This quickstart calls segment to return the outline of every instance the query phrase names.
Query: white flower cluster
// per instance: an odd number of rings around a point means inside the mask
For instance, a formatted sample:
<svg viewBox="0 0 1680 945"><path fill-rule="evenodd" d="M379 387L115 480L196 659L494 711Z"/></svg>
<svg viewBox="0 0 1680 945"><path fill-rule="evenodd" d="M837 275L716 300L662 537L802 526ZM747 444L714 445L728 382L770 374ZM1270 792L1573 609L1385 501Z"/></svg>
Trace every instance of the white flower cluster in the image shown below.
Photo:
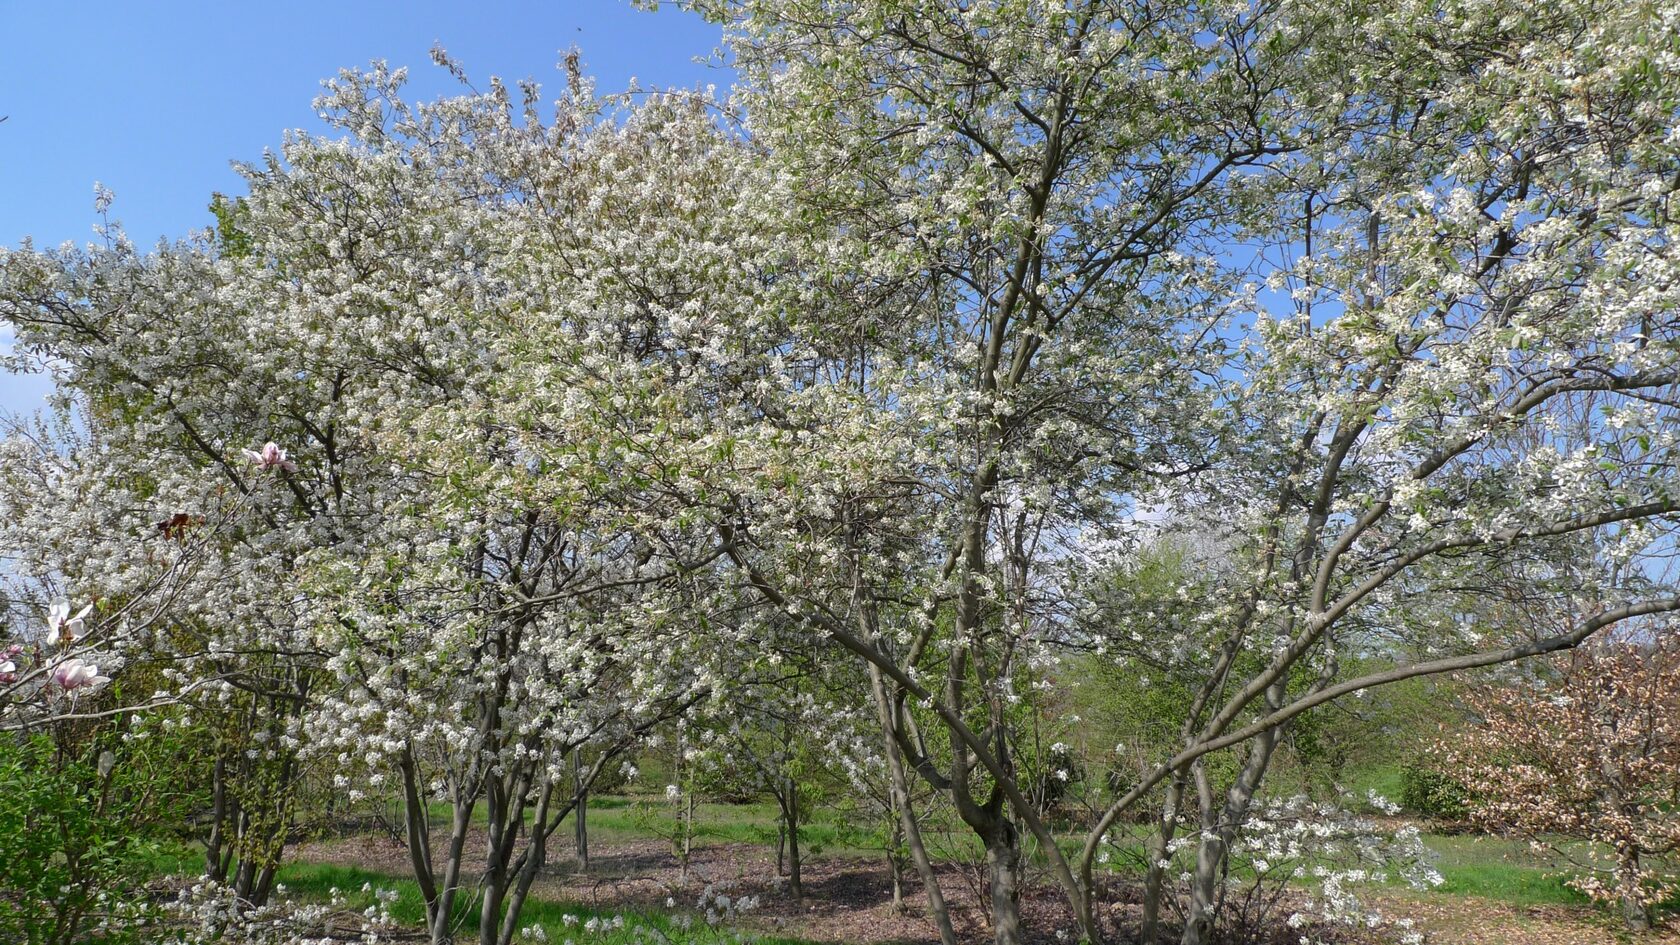
<svg viewBox="0 0 1680 945"><path fill-rule="evenodd" d="M182 889L169 909L186 930L171 945L210 945L217 942L232 945L342 945L348 934L363 945L377 945L401 936L402 927L391 918L390 908L397 898L396 891L364 885L359 894L372 902L361 910L348 907L352 897L334 887L327 903L305 903L285 899L283 887L278 898L259 907L241 899L231 888L205 880Z"/></svg>
<svg viewBox="0 0 1680 945"><path fill-rule="evenodd" d="M1251 878L1231 881L1264 885L1303 882L1313 892L1297 904L1285 921L1292 928L1305 928L1314 924L1372 929L1387 928L1397 930L1405 941L1414 935L1410 919L1391 917L1366 905L1359 895L1359 887L1401 882L1418 889L1430 889L1444 882L1414 825L1390 828L1332 805L1295 797L1256 805L1231 846L1231 863L1249 868ZM1370 799L1378 810L1394 811L1392 804L1373 792ZM1315 940L1303 937L1304 945Z"/></svg>

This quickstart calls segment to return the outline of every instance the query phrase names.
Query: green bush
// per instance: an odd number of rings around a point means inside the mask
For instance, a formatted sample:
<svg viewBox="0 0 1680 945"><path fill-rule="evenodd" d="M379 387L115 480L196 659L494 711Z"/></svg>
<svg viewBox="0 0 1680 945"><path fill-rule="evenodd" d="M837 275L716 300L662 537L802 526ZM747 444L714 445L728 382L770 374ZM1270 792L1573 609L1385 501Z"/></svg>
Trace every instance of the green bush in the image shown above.
<svg viewBox="0 0 1680 945"><path fill-rule="evenodd" d="M184 789L175 743L164 737L122 739L116 724L54 723L48 732L0 736L0 942L28 945L125 945L153 940L158 897L145 887L163 861L174 859L180 843L166 834L185 821L192 794Z"/></svg>
<svg viewBox="0 0 1680 945"><path fill-rule="evenodd" d="M115 775L113 758L107 753L105 764L63 757L49 739L38 735L0 747L0 856L0 940L41 945L132 940L131 930L133 906L124 904L144 897L135 895L135 877L146 875L135 867L139 854L134 839L112 825L102 802Z"/></svg>
<svg viewBox="0 0 1680 945"><path fill-rule="evenodd" d="M1415 814L1450 821L1460 821L1467 817L1468 790L1460 782L1438 771L1421 765L1410 764L1403 767L1401 774L1401 788L1399 801L1404 809Z"/></svg>

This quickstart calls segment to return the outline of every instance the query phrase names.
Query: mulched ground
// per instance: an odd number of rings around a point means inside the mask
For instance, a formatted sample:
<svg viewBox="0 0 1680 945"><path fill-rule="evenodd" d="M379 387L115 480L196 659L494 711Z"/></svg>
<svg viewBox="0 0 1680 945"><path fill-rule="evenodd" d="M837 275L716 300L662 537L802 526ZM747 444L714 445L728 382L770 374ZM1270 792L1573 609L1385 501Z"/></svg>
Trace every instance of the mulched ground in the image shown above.
<svg viewBox="0 0 1680 945"><path fill-rule="evenodd" d="M1670 921L1662 928L1637 936L1630 936L1611 914L1578 907L1554 905L1524 906L1467 896L1423 896L1398 894L1381 898L1380 905L1386 912L1412 917L1436 945L1680 945L1680 922Z"/></svg>
<svg viewBox="0 0 1680 945"><path fill-rule="evenodd" d="M889 871L883 861L834 856L811 859L803 866L805 900L796 904L776 872L773 849L751 844L714 844L693 850L686 884L668 843L658 839L595 845L589 870L581 873L567 851L558 851L532 893L539 898L585 903L602 908L663 909L669 897L685 909L694 909L703 888L712 883L732 896L757 895L761 905L741 924L815 941L869 945L938 945L937 930L925 915L920 886L913 875L907 879L902 907L893 904ZM1392 895L1377 903L1387 914L1411 916L1436 945L1623 945L1628 941L1605 916L1587 910L1552 907L1526 908L1460 896L1418 897ZM291 855L299 860L356 867L401 876L411 869L405 847L384 835L364 835L300 845ZM977 878L958 864L940 866L940 878L959 937L976 945L991 941ZM1057 931L1073 932L1070 909L1049 883L1036 883L1022 899L1023 919L1036 945L1058 945ZM1138 913L1134 888L1116 887L1103 897L1099 920L1109 941L1133 942ZM1680 929L1670 928L1639 938L1640 945L1680 945ZM1294 943L1301 933L1279 929L1255 945ZM483 835L469 839L469 850L484 849ZM1375 942L1381 939L1349 938L1347 942Z"/></svg>

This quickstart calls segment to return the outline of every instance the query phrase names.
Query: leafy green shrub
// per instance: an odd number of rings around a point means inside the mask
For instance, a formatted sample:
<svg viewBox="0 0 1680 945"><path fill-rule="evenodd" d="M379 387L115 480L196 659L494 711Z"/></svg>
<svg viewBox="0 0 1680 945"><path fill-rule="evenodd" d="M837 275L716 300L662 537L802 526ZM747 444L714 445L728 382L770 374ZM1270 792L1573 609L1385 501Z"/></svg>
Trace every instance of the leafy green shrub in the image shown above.
<svg viewBox="0 0 1680 945"><path fill-rule="evenodd" d="M132 771L108 748L72 756L45 735L0 741L0 875L0 941L45 945L115 945L143 940L143 931L153 918L143 887L157 846L138 827L137 818L155 814L136 805L154 802L147 792L131 790Z"/></svg>
<svg viewBox="0 0 1680 945"><path fill-rule="evenodd" d="M1424 765L1408 764L1402 768L1400 802L1408 812L1449 821L1459 821L1466 818L1468 793L1464 785L1451 777Z"/></svg>

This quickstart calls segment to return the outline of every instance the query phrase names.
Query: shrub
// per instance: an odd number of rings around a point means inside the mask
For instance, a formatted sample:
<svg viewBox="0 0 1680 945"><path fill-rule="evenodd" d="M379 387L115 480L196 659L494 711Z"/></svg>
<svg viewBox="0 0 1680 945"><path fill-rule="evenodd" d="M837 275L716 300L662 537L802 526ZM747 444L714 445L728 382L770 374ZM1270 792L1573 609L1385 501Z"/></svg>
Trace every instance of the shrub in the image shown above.
<svg viewBox="0 0 1680 945"><path fill-rule="evenodd" d="M147 840L138 820L156 811L146 809L154 799L145 791L133 791L135 772L110 748L68 753L43 734L0 742L0 873L0 941L45 945L116 945L138 941L153 915L142 885L155 844Z"/></svg>
<svg viewBox="0 0 1680 945"><path fill-rule="evenodd" d="M1419 815L1454 822L1466 820L1469 812L1467 805L1468 795L1465 786L1457 780L1425 765L1413 763L1403 767L1399 801L1406 811Z"/></svg>

